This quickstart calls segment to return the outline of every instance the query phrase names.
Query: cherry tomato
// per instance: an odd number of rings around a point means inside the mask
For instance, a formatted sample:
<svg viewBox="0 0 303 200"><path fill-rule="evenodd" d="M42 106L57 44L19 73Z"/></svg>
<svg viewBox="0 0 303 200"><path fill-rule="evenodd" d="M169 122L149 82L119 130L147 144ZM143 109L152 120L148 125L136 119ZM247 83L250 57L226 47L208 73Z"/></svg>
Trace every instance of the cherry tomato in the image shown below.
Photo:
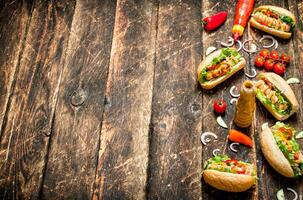
<svg viewBox="0 0 303 200"><path fill-rule="evenodd" d="M255 61L255 66L258 67L263 67L265 61L264 57L258 56L256 56Z"/></svg>
<svg viewBox="0 0 303 200"><path fill-rule="evenodd" d="M281 60L287 64L290 62L290 56L286 55L287 54L282 54L280 57Z"/></svg>
<svg viewBox="0 0 303 200"><path fill-rule="evenodd" d="M275 60L279 59L279 53L276 51L272 51L270 54L270 58L274 59Z"/></svg>
<svg viewBox="0 0 303 200"><path fill-rule="evenodd" d="M264 63L264 68L268 71L272 71L274 67L275 63L272 59L267 59Z"/></svg>
<svg viewBox="0 0 303 200"><path fill-rule="evenodd" d="M225 112L225 111L227 107L227 105L224 99L220 99L220 100L215 101L213 105L213 108L215 112L220 114Z"/></svg>
<svg viewBox="0 0 303 200"><path fill-rule="evenodd" d="M267 49L262 49L259 53L260 56L264 58L268 58L270 54L270 51Z"/></svg>
<svg viewBox="0 0 303 200"><path fill-rule="evenodd" d="M299 159L299 152L296 152L294 155L294 159L297 160Z"/></svg>
<svg viewBox="0 0 303 200"><path fill-rule="evenodd" d="M279 75L283 75L285 73L286 69L284 64L279 62L280 63L277 63L275 64L273 69L275 73Z"/></svg>

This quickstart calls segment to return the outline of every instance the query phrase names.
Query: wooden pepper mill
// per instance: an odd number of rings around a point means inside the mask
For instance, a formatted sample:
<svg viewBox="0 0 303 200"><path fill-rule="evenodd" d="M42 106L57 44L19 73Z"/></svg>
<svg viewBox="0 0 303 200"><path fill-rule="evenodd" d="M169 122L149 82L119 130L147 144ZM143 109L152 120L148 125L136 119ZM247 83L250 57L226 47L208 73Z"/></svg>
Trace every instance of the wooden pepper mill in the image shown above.
<svg viewBox="0 0 303 200"><path fill-rule="evenodd" d="M236 110L234 120L235 124L239 127L244 128L249 127L252 123L254 112L256 107L255 102L256 90L253 82L249 80L246 80L242 85L240 92L240 96L237 102L236 106Z"/></svg>

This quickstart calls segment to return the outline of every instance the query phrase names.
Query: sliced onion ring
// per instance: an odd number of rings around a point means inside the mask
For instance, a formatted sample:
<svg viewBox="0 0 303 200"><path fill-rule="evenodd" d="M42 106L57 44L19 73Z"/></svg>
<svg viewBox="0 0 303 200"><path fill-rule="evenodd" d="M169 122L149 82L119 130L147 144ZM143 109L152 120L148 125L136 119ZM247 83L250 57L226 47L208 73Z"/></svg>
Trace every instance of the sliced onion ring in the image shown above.
<svg viewBox="0 0 303 200"><path fill-rule="evenodd" d="M255 69L252 69L253 74L251 75L247 73L245 73L246 76L250 78L255 78L257 74Z"/></svg>
<svg viewBox="0 0 303 200"><path fill-rule="evenodd" d="M216 120L219 125L224 128L227 129L228 127L226 123L222 117L220 116L218 116Z"/></svg>
<svg viewBox="0 0 303 200"><path fill-rule="evenodd" d="M232 86L230 89L230 94L231 96L236 98L240 96L240 94L235 94L233 93L234 91L237 87L236 86Z"/></svg>
<svg viewBox="0 0 303 200"><path fill-rule="evenodd" d="M230 149L234 152L238 152L238 150L234 148L234 145L238 146L241 144L237 143L231 143L229 147L230 147Z"/></svg>
<svg viewBox="0 0 303 200"><path fill-rule="evenodd" d="M233 38L229 36L228 38L228 42L230 43L227 43L220 41L217 40L216 42L220 43L222 46L226 47L230 47L234 45L234 39Z"/></svg>
<svg viewBox="0 0 303 200"><path fill-rule="evenodd" d="M220 149L214 149L212 152L213 157L214 156L215 156L219 155L216 153L220 152Z"/></svg>
<svg viewBox="0 0 303 200"><path fill-rule="evenodd" d="M210 54L216 50L217 48L213 46L209 46L211 47L208 47L205 54L206 56Z"/></svg>
<svg viewBox="0 0 303 200"><path fill-rule="evenodd" d="M269 35L266 35L262 36L262 37L259 41L261 44L264 39L268 39L272 40L272 43L269 45L262 45L263 48L270 48L274 46L275 45L277 45L277 40L273 37Z"/></svg>
<svg viewBox="0 0 303 200"><path fill-rule="evenodd" d="M296 134L295 138L298 139L299 139L303 138L303 131L301 131L297 134Z"/></svg>
<svg viewBox="0 0 303 200"><path fill-rule="evenodd" d="M241 41L240 40L236 40L236 42L237 42L239 46L237 50L239 52L243 47L243 45Z"/></svg>
<svg viewBox="0 0 303 200"><path fill-rule="evenodd" d="M249 49L246 48L245 45L247 42L252 41L254 40L250 39L247 39L249 40L245 40L242 45L243 45L243 48L245 52L249 53L253 53L257 52L257 45L254 43L251 44L254 45L255 48Z"/></svg>
<svg viewBox="0 0 303 200"><path fill-rule="evenodd" d="M231 106L232 105L237 102L238 99L236 98L232 98L230 101Z"/></svg>
<svg viewBox="0 0 303 200"><path fill-rule="evenodd" d="M285 197L283 189L280 189L276 194L277 199L280 200L285 200Z"/></svg>
<svg viewBox="0 0 303 200"><path fill-rule="evenodd" d="M261 127L262 131L264 131L267 127L268 129L268 122L264 123L263 123Z"/></svg>
<svg viewBox="0 0 303 200"><path fill-rule="evenodd" d="M297 78L291 77L293 78L289 78L286 82L289 84L293 84L300 83L300 80Z"/></svg>
<svg viewBox="0 0 303 200"><path fill-rule="evenodd" d="M287 190L293 193L295 196L293 199L293 200L297 200L298 199L298 195L296 191L293 189L288 187Z"/></svg>
<svg viewBox="0 0 303 200"><path fill-rule="evenodd" d="M278 47L278 41L276 39L275 44L275 49L279 48Z"/></svg>
<svg viewBox="0 0 303 200"><path fill-rule="evenodd" d="M210 138L206 138L207 136L211 136L215 138L216 140L218 137L215 133L209 132L205 132L203 133L202 133L200 138L202 143L204 144L202 145L207 145L207 143L208 143L212 140Z"/></svg>

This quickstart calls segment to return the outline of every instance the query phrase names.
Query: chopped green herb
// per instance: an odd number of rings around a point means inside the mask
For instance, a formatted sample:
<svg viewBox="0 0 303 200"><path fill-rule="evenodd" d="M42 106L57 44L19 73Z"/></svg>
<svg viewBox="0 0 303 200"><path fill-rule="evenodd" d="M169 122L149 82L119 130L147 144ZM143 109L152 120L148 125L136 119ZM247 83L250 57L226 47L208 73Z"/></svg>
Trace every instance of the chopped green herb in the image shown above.
<svg viewBox="0 0 303 200"><path fill-rule="evenodd" d="M291 27L290 32L293 32L296 26L292 18L288 16L281 16L280 19L284 22L290 25Z"/></svg>

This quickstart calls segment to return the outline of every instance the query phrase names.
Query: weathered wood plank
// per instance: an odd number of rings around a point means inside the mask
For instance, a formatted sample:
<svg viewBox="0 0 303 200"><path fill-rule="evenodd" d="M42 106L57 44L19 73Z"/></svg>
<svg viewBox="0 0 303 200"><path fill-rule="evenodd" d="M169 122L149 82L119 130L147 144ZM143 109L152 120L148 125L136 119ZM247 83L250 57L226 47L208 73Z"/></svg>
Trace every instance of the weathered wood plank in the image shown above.
<svg viewBox="0 0 303 200"><path fill-rule="evenodd" d="M26 37L26 30L28 27L30 21L30 17L32 9L32 2L25 2L23 3L19 1L12 4L11 2L5 1L1 1L0 4L0 47L0 95L0 129L2 128L2 124L7 110L7 106L10 98L16 72L19 67L20 58L24 49L22 45ZM0 134L1 137L1 131Z"/></svg>
<svg viewBox="0 0 303 200"><path fill-rule="evenodd" d="M302 121L303 117L303 112L302 108L303 100L303 93L302 89L303 85L303 34L303 2L292 0L288 0L288 6L289 10L295 14L297 22L297 27L290 45L290 49L289 52L293 62L287 70L291 72L286 75L286 79L292 77L297 77L301 80L300 84L295 84L291 85L292 88L297 96L297 98L299 102L299 111L296 115L296 120L294 121L290 120L290 121L294 127L298 130L302 130L303 129L303 125ZM301 145L301 150L303 147L303 140L297 140Z"/></svg>
<svg viewBox="0 0 303 200"><path fill-rule="evenodd" d="M35 3L27 36L25 42L24 51L22 55L14 89L9 108L8 114L3 124L5 124L2 134L0 149L1 153L0 158L1 162L0 167L0 193L2 199L37 199L40 191L49 137L53 115L57 97L57 89L59 84L62 71L62 59L67 41L70 23L74 5L73 2L65 3L55 2L37 1Z"/></svg>
<svg viewBox="0 0 303 200"><path fill-rule="evenodd" d="M62 80L59 91L59 98L56 109L52 132L50 149L43 188L42 197L45 199L71 199L75 198L84 199L90 199L92 194L98 155L98 145L99 141L102 117L104 107L105 89L108 71L114 24L116 2L111 0L97 1L91 1L77 0L71 28L64 70L62 76Z"/></svg>
<svg viewBox="0 0 303 200"><path fill-rule="evenodd" d="M282 176L273 169L268 163L262 154L259 143L259 138L257 133L256 141L257 147L257 159L258 173L259 181L258 179L260 196L265 199L271 199L276 198L276 193L280 188L286 189L286 187L292 187L298 191L301 186L302 188L302 183L300 180L288 179ZM256 126L255 130L258 134L261 130L261 127L264 122L268 122L271 126L277 121L258 101L257 106L256 119ZM289 40L285 40L277 38L279 42L278 53L286 53L290 55L295 58L297 54L294 47L293 41L298 41L296 34L293 38ZM298 60L294 59L291 63L286 72L284 76L285 79L299 75L299 71ZM287 1L266 1L258 2L257 0L255 7L266 4L270 4L282 7L289 9ZM285 123L289 123L295 127L300 128L300 121L302 118L301 112L300 112L286 120ZM259 38L266 33L262 32L258 30L252 29L249 33L251 38ZM302 103L302 98L301 93L299 89L301 85L292 85L296 95L301 98L298 98L299 102ZM255 56L251 57L251 62L254 63ZM290 194L286 193L287 197L291 198ZM258 70L258 72L265 71L263 70Z"/></svg>
<svg viewBox="0 0 303 200"><path fill-rule="evenodd" d="M297 28L295 33L293 37L292 44L293 52L292 56L294 60L293 69L294 69L292 73L289 77L298 77L301 81L301 83L296 85L292 85L292 88L295 92L300 105L299 107L300 109L296 117L296 121L294 121L290 120L292 124L296 129L296 130L301 131L303 130L303 108L302 110L303 102L303 47L303 2L301 1L289 0L288 1L289 10L295 14L297 21ZM303 182L302 178L301 178L293 182L292 181L290 186L294 188L301 196L301 200L303 197ZM301 140L303 139L297 140L300 145L301 149L301 153L303 150L303 140ZM288 186L289 185L284 185L284 188ZM293 197L287 196L291 199Z"/></svg>
<svg viewBox="0 0 303 200"><path fill-rule="evenodd" d="M99 158L96 179L95 190L93 199L144 199L147 175L148 155L148 149L149 145L148 140L151 111L152 94L154 71L154 60L156 33L157 11L157 5L152 1L120 0L117 4L114 33L106 95L105 109L100 141Z"/></svg>
<svg viewBox="0 0 303 200"><path fill-rule="evenodd" d="M224 120L228 125L229 129L234 128L243 132L253 138L255 134L254 129L255 123L253 120L251 127L244 129L240 129L236 127L233 121L235 109L235 103L233 106L229 103L232 98L229 93L230 88L234 85L239 89L244 81L249 78L245 76L244 72L250 73L252 66L250 66L249 59L250 55L242 50L240 54L245 57L247 63L245 69L238 72L231 78L210 91L203 90L203 131L210 131L216 133L218 136L218 140L208 145L203 147L203 162L213 156L211 152L215 149L220 149L220 152L236 159L252 163L256 163L255 146L251 149L241 145L238 149L239 149L238 153L232 152L229 148L230 143L227 138L228 130L220 127L216 121L217 116L213 112L213 102L217 99L225 99L228 105L225 115L222 116ZM218 48L222 48L220 45L216 44L215 40L223 41L228 39L228 36L232 36L231 31L233 25L235 9L237 0L232 1L208 1L203 4L203 17L211 15L223 10L228 11L228 18L224 25L217 30L211 33L203 32L203 45L204 55L206 49L210 46L217 46ZM258 199L258 190L253 188L244 193L229 193L220 191L208 185L203 181L202 183L203 199L219 199L223 197L226 199ZM247 27L241 40L243 42L248 38Z"/></svg>
<svg viewBox="0 0 303 200"><path fill-rule="evenodd" d="M152 125L150 136L150 161L149 166L148 199L199 199L201 196L201 184L200 180L201 176L202 160L201 143L199 138L202 126L201 119L202 105L201 92L196 79L196 68L201 60L201 52L202 48L201 37L201 2L193 0L187 1L174 1L167 0L160 1L159 8L156 63L154 86Z"/></svg>

